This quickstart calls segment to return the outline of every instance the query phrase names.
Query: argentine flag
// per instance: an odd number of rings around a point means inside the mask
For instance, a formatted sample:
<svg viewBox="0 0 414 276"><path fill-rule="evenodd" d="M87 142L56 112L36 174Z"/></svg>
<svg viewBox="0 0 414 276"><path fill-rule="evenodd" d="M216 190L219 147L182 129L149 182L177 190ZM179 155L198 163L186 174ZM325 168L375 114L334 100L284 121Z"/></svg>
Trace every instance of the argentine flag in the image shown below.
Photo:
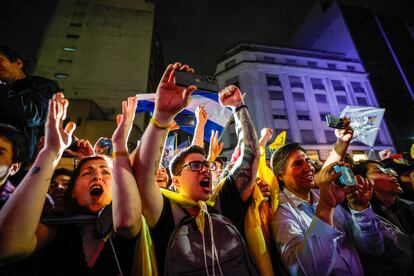
<svg viewBox="0 0 414 276"><path fill-rule="evenodd" d="M191 100L188 106L182 111L177 115L194 115L195 110L199 105L203 105L205 109L208 114L208 120L205 126L204 135L204 140L209 142L212 129L213 130L219 130L219 137L224 130L228 121L232 114L231 109L221 106L218 99L218 93L208 92L198 90L193 92L191 96ZM155 97L155 93L148 94L138 94L138 101L137 112L153 112L154 106ZM180 125L180 129L190 134L194 134L195 126Z"/></svg>

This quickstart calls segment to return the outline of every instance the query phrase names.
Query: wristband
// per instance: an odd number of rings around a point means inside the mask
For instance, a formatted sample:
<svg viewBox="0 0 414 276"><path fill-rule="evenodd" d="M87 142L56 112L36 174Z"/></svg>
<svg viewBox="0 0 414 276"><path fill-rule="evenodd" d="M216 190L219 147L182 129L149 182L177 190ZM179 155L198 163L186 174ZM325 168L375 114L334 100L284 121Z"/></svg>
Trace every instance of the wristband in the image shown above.
<svg viewBox="0 0 414 276"><path fill-rule="evenodd" d="M126 151L116 151L112 153L112 158L114 159L118 157L128 156L129 158L129 153Z"/></svg>
<svg viewBox="0 0 414 276"><path fill-rule="evenodd" d="M239 111L243 108L244 108L248 109L247 105L243 104L235 108L234 112L238 112Z"/></svg>
<svg viewBox="0 0 414 276"><path fill-rule="evenodd" d="M160 125L162 124L153 117L151 117L150 122L151 124L160 129L167 130L169 130L171 125L172 124L170 124L166 126Z"/></svg>

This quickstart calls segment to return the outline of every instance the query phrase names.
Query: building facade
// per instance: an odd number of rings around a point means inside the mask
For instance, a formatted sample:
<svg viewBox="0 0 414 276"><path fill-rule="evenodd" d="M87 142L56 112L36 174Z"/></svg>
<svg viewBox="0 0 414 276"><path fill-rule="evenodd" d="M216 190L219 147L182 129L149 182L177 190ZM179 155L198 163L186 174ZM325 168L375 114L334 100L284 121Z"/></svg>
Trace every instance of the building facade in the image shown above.
<svg viewBox="0 0 414 276"><path fill-rule="evenodd" d="M291 40L291 45L313 49L320 49L330 51L339 51L345 53L348 57L359 59L364 66L376 97L380 106L386 109L385 118L396 149L400 152L409 152L411 146L414 142L414 91L414 57L412 53L414 48L414 40L413 23L408 22L406 18L401 17L399 13L383 10L379 12L365 7L358 7L339 4L335 2L330 5L320 3L316 4ZM412 9L405 12L412 13ZM389 5L393 5L392 1Z"/></svg>
<svg viewBox="0 0 414 276"><path fill-rule="evenodd" d="M59 0L53 17L44 38L38 57L35 74L47 77L58 81L66 96L71 99L85 99L95 101L109 118L114 117L115 113L120 111L121 101L129 96L139 93L146 93L150 62L154 12L154 3L143 0Z"/></svg>
<svg viewBox="0 0 414 276"><path fill-rule="evenodd" d="M264 127L273 128L276 135L285 129L287 133L287 142L299 142L306 149L312 158L325 160L336 141L336 137L333 129L327 126L325 116L329 114L338 115L347 105L358 106L369 106L378 107L378 103L363 66L358 59L347 57L344 53L270 46L248 43L242 43L229 50L217 65L216 70L216 77L221 88L231 84L237 84L246 95L245 99L248 105L250 113L258 131ZM393 148L393 144L384 121L380 129L374 151L378 151L388 148ZM350 149L355 158L367 158L370 153L370 147L356 143L351 145ZM225 144L234 144L235 136L234 131L229 128L230 133Z"/></svg>

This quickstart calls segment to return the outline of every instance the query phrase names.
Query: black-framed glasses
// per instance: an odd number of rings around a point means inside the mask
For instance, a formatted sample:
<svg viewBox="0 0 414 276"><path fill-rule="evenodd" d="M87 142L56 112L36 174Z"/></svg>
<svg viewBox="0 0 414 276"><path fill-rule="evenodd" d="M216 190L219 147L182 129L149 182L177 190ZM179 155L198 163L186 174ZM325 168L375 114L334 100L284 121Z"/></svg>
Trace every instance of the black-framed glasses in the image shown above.
<svg viewBox="0 0 414 276"><path fill-rule="evenodd" d="M175 175L179 175L182 170L186 167L189 167L191 171L196 172L200 172L204 165L210 171L214 170L216 169L216 165L214 161L191 161L183 166L180 170L175 173Z"/></svg>

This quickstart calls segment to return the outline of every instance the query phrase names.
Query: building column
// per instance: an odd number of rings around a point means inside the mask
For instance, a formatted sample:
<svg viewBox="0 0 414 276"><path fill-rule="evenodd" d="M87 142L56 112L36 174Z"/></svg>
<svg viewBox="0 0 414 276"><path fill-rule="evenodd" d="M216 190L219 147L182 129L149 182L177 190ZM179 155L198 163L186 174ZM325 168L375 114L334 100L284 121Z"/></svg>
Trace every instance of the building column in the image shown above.
<svg viewBox="0 0 414 276"><path fill-rule="evenodd" d="M284 95L286 112L287 112L290 129L292 136L292 140L297 142L302 143L302 138L300 132L300 130L298 124L297 114L295 108L294 109L295 104L293 99L292 92L287 74L285 73L281 73L280 78L282 89Z"/></svg>
<svg viewBox="0 0 414 276"><path fill-rule="evenodd" d="M339 117L340 112L338 103L337 102L336 95L333 88L330 77L329 79L327 76L325 79L325 85L329 102L330 103L331 111L333 115L338 115Z"/></svg>
<svg viewBox="0 0 414 276"><path fill-rule="evenodd" d="M313 125L313 128L317 143L323 143L323 144L327 143L327 142L322 124L318 107L318 105L314 96L313 89L310 80L309 76L304 76L303 75L305 92L308 100L308 105Z"/></svg>

